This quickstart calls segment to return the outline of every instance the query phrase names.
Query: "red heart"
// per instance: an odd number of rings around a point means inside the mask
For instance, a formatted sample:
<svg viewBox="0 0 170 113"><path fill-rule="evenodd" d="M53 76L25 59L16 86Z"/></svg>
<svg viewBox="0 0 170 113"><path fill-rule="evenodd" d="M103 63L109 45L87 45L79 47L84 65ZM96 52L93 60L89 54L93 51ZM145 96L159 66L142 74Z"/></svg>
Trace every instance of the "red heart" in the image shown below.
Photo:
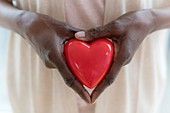
<svg viewBox="0 0 170 113"><path fill-rule="evenodd" d="M104 39L102 38L89 43L74 39L69 40L64 46L64 52L68 65L73 73L80 82L85 85L89 88L93 88L98 85L99 82L103 79L109 68L111 64L114 53L114 48L112 42L108 41L110 40Z"/></svg>

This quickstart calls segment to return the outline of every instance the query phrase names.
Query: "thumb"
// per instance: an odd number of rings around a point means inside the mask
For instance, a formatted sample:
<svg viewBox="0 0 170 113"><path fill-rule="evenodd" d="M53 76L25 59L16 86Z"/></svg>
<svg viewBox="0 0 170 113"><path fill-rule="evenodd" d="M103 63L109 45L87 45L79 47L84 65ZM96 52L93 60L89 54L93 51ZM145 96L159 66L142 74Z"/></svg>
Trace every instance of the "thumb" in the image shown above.
<svg viewBox="0 0 170 113"><path fill-rule="evenodd" d="M94 28L84 31L80 31L76 33L75 34L75 38L79 39L80 40L86 41L90 41L100 38L108 38L112 36L112 31L111 33L112 29L108 29L111 27L105 26L101 26L99 27Z"/></svg>

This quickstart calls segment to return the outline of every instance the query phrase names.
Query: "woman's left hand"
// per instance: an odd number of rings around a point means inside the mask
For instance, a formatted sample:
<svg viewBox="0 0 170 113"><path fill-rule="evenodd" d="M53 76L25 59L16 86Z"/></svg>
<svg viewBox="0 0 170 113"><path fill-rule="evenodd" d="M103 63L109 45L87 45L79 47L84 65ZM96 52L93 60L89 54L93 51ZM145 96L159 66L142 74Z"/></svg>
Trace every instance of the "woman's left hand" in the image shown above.
<svg viewBox="0 0 170 113"><path fill-rule="evenodd" d="M154 27L154 19L150 11L151 10L142 10L140 11L136 11L127 13L123 15L117 19L103 26L95 28L93 28L84 32L85 31L78 32L74 35L77 39L86 41L90 41L94 40L98 38L107 38L111 39L114 45L116 50L111 67L105 77L93 91L92 96L91 94L92 102L94 102L107 86L111 85L114 81L119 72L123 66L129 63L134 55L137 49L148 34L152 32Z"/></svg>

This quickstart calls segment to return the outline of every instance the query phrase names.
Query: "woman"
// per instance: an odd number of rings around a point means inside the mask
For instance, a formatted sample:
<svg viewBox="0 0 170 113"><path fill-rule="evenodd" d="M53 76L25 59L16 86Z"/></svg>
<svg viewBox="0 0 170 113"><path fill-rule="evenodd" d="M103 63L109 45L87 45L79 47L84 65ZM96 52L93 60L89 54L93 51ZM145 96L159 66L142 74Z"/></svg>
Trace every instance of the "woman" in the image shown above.
<svg viewBox="0 0 170 113"><path fill-rule="evenodd" d="M137 1L133 0L125 0L121 1L117 0L100 0L96 1L86 0L79 0L75 1L65 0L40 0L16 0L15 3L9 0L0 0L0 25L1 25L14 31L11 35L9 43L8 77L9 95L11 103L14 113L95 113L104 113L156 113L164 91L166 77L165 56L166 38L160 35L161 31L154 32L161 29L170 27L170 0L141 0ZM65 41L74 37L74 36L81 40L93 40L97 38L106 37L110 38L113 42L116 48L116 54L113 60L112 66L106 76L93 92L91 96L88 93L78 80L73 76L66 64L63 54L63 49L62 47ZM96 102L96 100L101 93L109 84L110 86L100 97ZM94 104L85 104L79 97L74 94L77 94L88 103L92 103L97 102ZM65 83L73 89L76 93L72 92L65 84ZM128 64L132 58L134 59ZM115 79L117 75L119 75L116 80ZM64 81L62 80L61 76L63 77Z"/></svg>

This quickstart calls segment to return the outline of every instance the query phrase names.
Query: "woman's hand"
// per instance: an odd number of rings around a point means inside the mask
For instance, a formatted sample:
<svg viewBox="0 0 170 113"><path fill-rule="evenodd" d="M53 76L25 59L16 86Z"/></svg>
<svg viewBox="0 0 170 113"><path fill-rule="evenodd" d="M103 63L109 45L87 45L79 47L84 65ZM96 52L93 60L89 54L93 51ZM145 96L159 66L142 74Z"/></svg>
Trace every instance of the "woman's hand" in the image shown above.
<svg viewBox="0 0 170 113"><path fill-rule="evenodd" d="M80 31L78 29L74 28L67 24L62 22L57 21L54 19L48 16L31 12L24 11L21 15L19 20L18 18L17 24L19 29L18 33L26 39L32 46L38 54L48 68L57 68L61 74L66 84L78 93L85 101L89 103L91 101L89 93L87 92L80 82L76 79L67 66L64 55L63 54L63 45L65 42L67 40L74 37L74 34L78 31Z"/></svg>
<svg viewBox="0 0 170 113"><path fill-rule="evenodd" d="M152 15L149 10L143 10L141 11L130 12L109 23L106 25L88 30L84 32L83 31L75 33L75 37L81 40L88 41L94 40L98 38L107 38L111 39L116 49L115 56L113 59L112 65L111 65L110 69L105 77L100 83L93 91L92 96L91 94L92 102L94 102L107 86L111 85L114 81L115 79L122 67L130 62L137 49L140 45L146 36L153 31L154 21Z"/></svg>

